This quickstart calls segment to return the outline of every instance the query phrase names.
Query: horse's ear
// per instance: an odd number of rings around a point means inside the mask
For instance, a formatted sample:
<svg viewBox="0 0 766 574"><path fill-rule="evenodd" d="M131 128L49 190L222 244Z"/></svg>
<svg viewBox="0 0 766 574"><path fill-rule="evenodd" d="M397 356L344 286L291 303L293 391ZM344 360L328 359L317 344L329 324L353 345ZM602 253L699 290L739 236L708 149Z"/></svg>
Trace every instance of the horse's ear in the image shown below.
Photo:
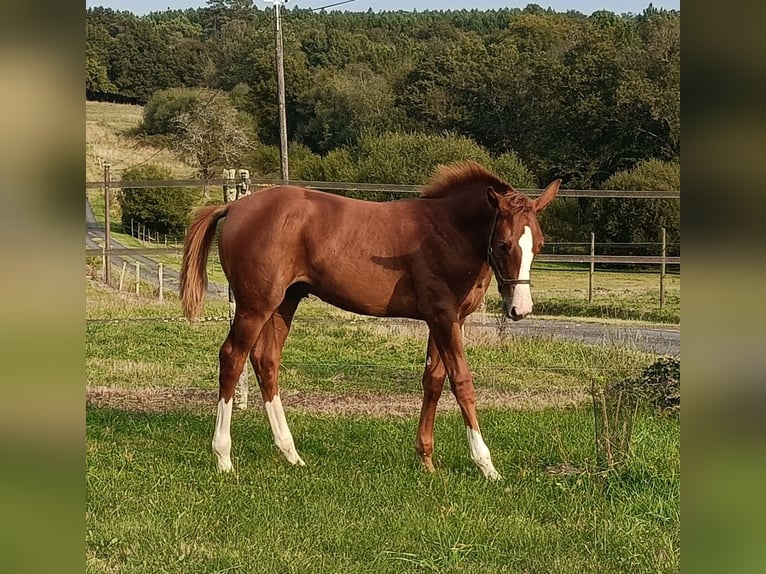
<svg viewBox="0 0 766 574"><path fill-rule="evenodd" d="M500 209L498 195L492 186L488 186L486 189L487 198L489 203L493 209Z"/></svg>
<svg viewBox="0 0 766 574"><path fill-rule="evenodd" d="M557 179L548 185L544 192L533 202L533 209L536 213L542 211L556 196L558 192L560 184L562 183L562 179Z"/></svg>

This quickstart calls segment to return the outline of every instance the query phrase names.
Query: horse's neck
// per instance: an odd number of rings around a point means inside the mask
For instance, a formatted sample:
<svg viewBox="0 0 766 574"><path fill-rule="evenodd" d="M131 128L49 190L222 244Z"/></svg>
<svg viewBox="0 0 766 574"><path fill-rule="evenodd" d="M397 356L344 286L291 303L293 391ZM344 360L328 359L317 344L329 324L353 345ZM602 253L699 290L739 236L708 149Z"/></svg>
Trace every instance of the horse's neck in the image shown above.
<svg viewBox="0 0 766 574"><path fill-rule="evenodd" d="M486 251L494 213L483 193L477 193L474 189L473 193L467 193L448 198L448 209L450 213L450 220L460 233L468 240L477 243L485 253Z"/></svg>

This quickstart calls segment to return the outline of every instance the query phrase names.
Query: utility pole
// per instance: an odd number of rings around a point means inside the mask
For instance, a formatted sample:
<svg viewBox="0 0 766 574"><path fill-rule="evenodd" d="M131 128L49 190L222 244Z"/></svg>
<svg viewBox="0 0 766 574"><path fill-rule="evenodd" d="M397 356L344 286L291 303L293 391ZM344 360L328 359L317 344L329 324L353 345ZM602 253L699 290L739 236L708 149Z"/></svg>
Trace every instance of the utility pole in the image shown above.
<svg viewBox="0 0 766 574"><path fill-rule="evenodd" d="M276 69L278 93L278 101L280 132L280 147L281 179L285 183L289 178L287 135L284 72L282 29L281 24L280 9L282 4L289 0L264 0L265 2L274 4L275 18L276 54Z"/></svg>

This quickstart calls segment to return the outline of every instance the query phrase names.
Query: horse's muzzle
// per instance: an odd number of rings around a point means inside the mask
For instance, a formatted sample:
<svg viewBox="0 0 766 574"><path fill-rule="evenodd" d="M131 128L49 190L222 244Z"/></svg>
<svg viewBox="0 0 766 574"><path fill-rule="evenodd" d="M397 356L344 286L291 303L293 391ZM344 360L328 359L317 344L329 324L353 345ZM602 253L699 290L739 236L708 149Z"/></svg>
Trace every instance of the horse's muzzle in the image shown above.
<svg viewBox="0 0 766 574"><path fill-rule="evenodd" d="M524 319L527 315L526 313L520 314L515 306L511 305L503 298L502 305L503 315L507 318L517 321Z"/></svg>

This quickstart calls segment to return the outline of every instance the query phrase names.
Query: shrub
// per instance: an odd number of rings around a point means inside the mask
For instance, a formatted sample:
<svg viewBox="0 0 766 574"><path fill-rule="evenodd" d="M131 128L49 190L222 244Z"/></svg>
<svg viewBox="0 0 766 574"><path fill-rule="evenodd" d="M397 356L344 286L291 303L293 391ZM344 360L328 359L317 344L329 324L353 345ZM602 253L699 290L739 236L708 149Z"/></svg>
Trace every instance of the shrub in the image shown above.
<svg viewBox="0 0 766 574"><path fill-rule="evenodd" d="M492 170L493 163L488 151L469 138L453 134L438 135L417 133L413 134L388 133L381 136L366 135L360 140L359 149L358 176L359 182L420 185L427 181L438 165L463 160L473 160Z"/></svg>
<svg viewBox="0 0 766 574"><path fill-rule="evenodd" d="M351 152L345 148L339 148L328 153L322 160L323 172L324 181L337 182L357 182L358 174L357 167Z"/></svg>
<svg viewBox="0 0 766 574"><path fill-rule="evenodd" d="M522 162L515 153L511 151L503 154L494 160L491 167L496 175L500 177L516 188L533 188L537 186L533 175L530 171Z"/></svg>
<svg viewBox="0 0 766 574"><path fill-rule="evenodd" d="M680 361L672 357L662 357L645 369L636 384L639 390L652 406L665 413L680 413Z"/></svg>
<svg viewBox="0 0 766 574"><path fill-rule="evenodd" d="M314 181L323 179L322 159L319 155L315 154L305 145L295 142L291 142L288 149L289 171L290 179Z"/></svg>
<svg viewBox="0 0 766 574"><path fill-rule="evenodd" d="M680 242L680 201L667 199L656 200L648 199L616 199L596 199L589 202L586 219L590 222L592 229L597 235L597 240L626 243L653 242L659 240L660 228L666 228L668 242ZM680 190L680 162L666 162L654 159L641 162L633 169L615 173L603 183L602 189L657 191Z"/></svg>
<svg viewBox="0 0 766 574"><path fill-rule="evenodd" d="M203 95L210 94L209 90L197 88L173 88L157 91L150 97L144 108L142 128L145 133L151 135L173 135L178 133L177 119L183 112L189 112Z"/></svg>
<svg viewBox="0 0 766 574"><path fill-rule="evenodd" d="M119 201L122 211L122 224L126 229L130 229L131 221L140 222L156 232L169 233L179 233L188 223L191 210L201 196L201 191L190 188L123 188L119 194ZM148 163L123 170L122 181L155 180L172 179L172 174L168 168L154 164Z"/></svg>
<svg viewBox="0 0 766 574"><path fill-rule="evenodd" d="M280 176L280 152L278 146L259 145L255 145L246 158L245 162L252 172L253 177L257 177L278 179Z"/></svg>

